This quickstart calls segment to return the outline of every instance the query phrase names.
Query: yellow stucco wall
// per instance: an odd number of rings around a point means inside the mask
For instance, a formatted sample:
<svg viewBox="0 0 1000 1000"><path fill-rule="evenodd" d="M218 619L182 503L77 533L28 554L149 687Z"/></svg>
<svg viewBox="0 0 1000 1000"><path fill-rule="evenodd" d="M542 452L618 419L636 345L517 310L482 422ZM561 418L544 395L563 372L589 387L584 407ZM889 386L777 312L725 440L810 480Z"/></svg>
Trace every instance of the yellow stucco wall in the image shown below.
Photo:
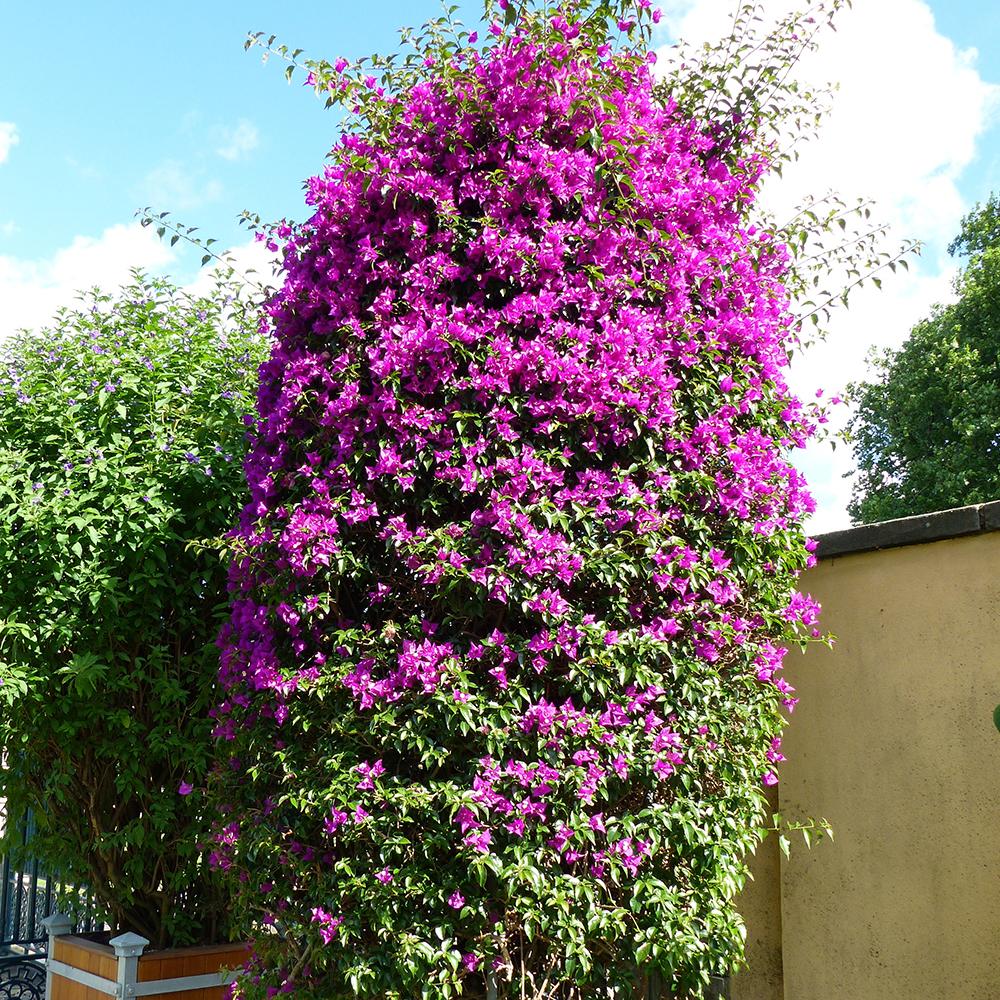
<svg viewBox="0 0 1000 1000"><path fill-rule="evenodd" d="M833 825L836 837L807 852L799 840L789 861L775 857L773 846L754 861L757 880L743 898L751 970L737 978L734 1000L998 1000L1000 996L1000 736L992 725L992 709L1000 700L1000 532L825 559L802 583L824 606L823 626L839 637L835 648L788 654L786 673L802 698L787 731L778 801L785 817L825 816Z"/></svg>

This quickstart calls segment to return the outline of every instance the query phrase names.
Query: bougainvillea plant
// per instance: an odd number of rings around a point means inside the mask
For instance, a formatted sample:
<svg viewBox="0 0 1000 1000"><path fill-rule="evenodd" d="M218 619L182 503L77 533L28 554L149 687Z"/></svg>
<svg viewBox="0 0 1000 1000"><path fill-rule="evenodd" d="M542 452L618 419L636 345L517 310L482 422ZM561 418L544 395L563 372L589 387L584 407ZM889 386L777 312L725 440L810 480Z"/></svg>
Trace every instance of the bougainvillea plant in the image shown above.
<svg viewBox="0 0 1000 1000"><path fill-rule="evenodd" d="M743 929L732 902L745 877L744 859L768 821L764 788L775 781L784 715L795 700L780 671L786 647L816 634L814 602L795 591L796 575L813 560L801 523L813 504L786 453L810 438L816 420L787 390L784 371L805 311L788 290L808 287L784 232L755 220L758 186L784 155L776 137L801 102L780 74L817 25L792 18L760 51L739 40L658 80L647 43L657 14L648 3L568 1L559 5L488 3L481 38L443 18L403 40L415 50L408 59L306 64L278 49L348 116L328 167L306 185L313 217L265 237L284 244L283 286L267 306L275 347L263 373L248 470L251 497L234 540L232 619L220 640L225 698L215 715L227 758L212 790L225 813L214 858L237 885L242 920L258 927L258 958L237 989L239 996L369 997L544 996L633 987L638 975L656 973L676 996L692 995L740 959Z"/></svg>
<svg viewBox="0 0 1000 1000"><path fill-rule="evenodd" d="M228 895L204 859L212 818L199 796L177 794L182 782L201 783L214 755L208 710L216 699L216 636L226 613L226 570L217 546L245 501L243 415L252 408L257 369L267 346L238 286L225 279L205 295L188 295L166 281L138 275L117 294L93 291L44 329L16 334L0 348L0 743L4 750L0 776L4 821L0 851L41 863L43 870L88 889L98 914L114 928L142 933L158 947L225 939L228 929ZM36 827L27 848L21 836L30 810Z"/></svg>

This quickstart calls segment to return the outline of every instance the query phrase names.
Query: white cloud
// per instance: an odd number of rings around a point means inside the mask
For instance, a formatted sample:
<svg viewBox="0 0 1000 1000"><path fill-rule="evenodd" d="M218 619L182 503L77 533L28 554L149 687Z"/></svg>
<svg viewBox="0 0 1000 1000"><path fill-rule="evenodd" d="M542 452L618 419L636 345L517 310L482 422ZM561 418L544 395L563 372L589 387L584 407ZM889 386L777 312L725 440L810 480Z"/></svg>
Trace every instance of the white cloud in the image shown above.
<svg viewBox="0 0 1000 1000"><path fill-rule="evenodd" d="M805 356L793 363L791 383L803 398L811 398L817 388L825 389L827 397L837 395L848 382L862 379L866 371L865 359L870 351L899 345L916 322L929 314L933 306L953 299L952 284L956 269L952 266L925 275L916 269L887 278L882 292L868 286L858 291L849 309L837 315L826 341L812 347ZM817 503L817 511L808 525L814 534L849 526L846 506L851 497L853 462L849 448L839 441L835 450L829 441L813 443L796 457L796 463L805 474ZM848 407L841 405L832 408L829 429L835 431L844 427L850 415Z"/></svg>
<svg viewBox="0 0 1000 1000"><path fill-rule="evenodd" d="M263 289L277 286L279 282L278 271L280 264L279 256L268 251L263 243L253 240L244 244L238 245L221 254L233 268L237 276L252 289ZM214 260L206 264L198 273L192 281L184 286L187 291L196 295L208 293L213 287L216 274L222 266Z"/></svg>
<svg viewBox="0 0 1000 1000"><path fill-rule="evenodd" d="M872 347L897 346L933 303L949 299L954 266L942 252L970 206L964 203L956 181L976 155L978 139L995 118L1000 88L983 80L975 68L976 50L958 50L951 40L937 32L932 13L925 0L866 0L841 13L836 32L823 35L819 51L807 56L796 72L809 83L840 83L830 115L818 139L764 191L764 201L780 219L807 194L822 194L832 189L850 199L861 196L875 198L874 218L890 222L895 243L909 237L927 242L924 257L911 261L911 271L886 274L882 293L862 289L852 300L850 309L835 315L827 342L810 350L793 365L793 385L807 398L820 386L832 394L865 374L864 359ZM842 476L853 468L848 449L819 444L810 448L802 463L821 507L811 527L815 532L847 525L845 506L851 488ZM722 37L730 30L732 5L714 0L666 0L666 21L672 35L693 42ZM764 6L771 19L787 12L791 4L768 0Z"/></svg>
<svg viewBox="0 0 1000 1000"><path fill-rule="evenodd" d="M235 127L222 129L220 133L220 144L216 149L216 153L221 157L227 160L234 161L240 159L258 146L259 142L259 133L255 125L246 119L241 119Z"/></svg>
<svg viewBox="0 0 1000 1000"><path fill-rule="evenodd" d="M137 192L142 202L156 209L174 211L188 211L218 199L223 191L222 185L215 179L206 180L190 172L178 162L170 160L149 171L139 184Z"/></svg>
<svg viewBox="0 0 1000 1000"><path fill-rule="evenodd" d="M88 181L99 180L105 176L103 171L93 164L82 162L74 156L66 154L65 159L66 164L81 178Z"/></svg>
<svg viewBox="0 0 1000 1000"><path fill-rule="evenodd" d="M805 148L799 163L789 166L770 199L776 208L788 206L804 192L820 193L830 187L844 194L875 198L881 212L905 234L927 239L950 239L965 208L954 181L975 156L977 140L995 114L1000 88L984 81L975 68L976 50L958 50L952 41L938 32L926 0L868 0L840 13L836 31L823 33L819 50L804 57L797 75L813 84L839 83L831 113L818 140ZM730 25L729 5L713 0L675 0L667 5L669 27L680 37L695 41L724 36ZM772 19L789 9L781 0L770 0L764 5Z"/></svg>
<svg viewBox="0 0 1000 1000"><path fill-rule="evenodd" d="M11 122L0 121L0 164L4 163L9 157L12 148L20 142L20 137L15 124Z"/></svg>
<svg viewBox="0 0 1000 1000"><path fill-rule="evenodd" d="M167 242L158 238L153 228L132 223L110 226L99 237L79 236L47 258L32 261L0 254L0 342L19 329L36 329L46 325L60 308L73 305L79 293L95 286L111 291L129 282L131 269L137 268L153 273L162 273L171 265L180 266L184 261ZM252 289L276 285L279 260L260 243L251 240L224 253L238 275ZM209 292L214 287L214 273L219 265L214 261L199 270L189 282L179 281L187 292L195 295Z"/></svg>
<svg viewBox="0 0 1000 1000"><path fill-rule="evenodd" d="M0 340L21 328L35 328L48 322L60 307L72 304L77 292L96 285L113 289L128 281L130 268L159 269L174 259L174 255L166 243L159 240L153 231L135 224L110 226L98 237L78 236L67 246L60 249L49 259L27 260L0 255L0 301L4 302L0 315Z"/></svg>

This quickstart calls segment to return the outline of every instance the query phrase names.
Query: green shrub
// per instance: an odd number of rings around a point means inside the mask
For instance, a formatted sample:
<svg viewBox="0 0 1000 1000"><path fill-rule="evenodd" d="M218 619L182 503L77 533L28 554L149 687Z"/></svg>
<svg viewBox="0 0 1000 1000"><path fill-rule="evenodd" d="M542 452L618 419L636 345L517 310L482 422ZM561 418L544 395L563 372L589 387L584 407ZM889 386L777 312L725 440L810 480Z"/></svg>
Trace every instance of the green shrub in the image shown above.
<svg viewBox="0 0 1000 1000"><path fill-rule="evenodd" d="M202 861L199 843L208 821L199 797L178 795L179 784L204 776L213 750L207 711L212 702L218 655L212 644L225 611L225 573L214 541L227 530L243 502L244 415L252 405L256 370L265 345L235 288L223 282L207 296L190 296L164 281L138 275L116 296L94 291L43 331L22 333L3 345L0 360L0 741L7 749L0 775L0 795L8 804L3 849L17 851L19 831L29 808L39 826L28 848L48 869L88 887L111 924L146 935L156 944L192 942L227 934L226 895Z"/></svg>

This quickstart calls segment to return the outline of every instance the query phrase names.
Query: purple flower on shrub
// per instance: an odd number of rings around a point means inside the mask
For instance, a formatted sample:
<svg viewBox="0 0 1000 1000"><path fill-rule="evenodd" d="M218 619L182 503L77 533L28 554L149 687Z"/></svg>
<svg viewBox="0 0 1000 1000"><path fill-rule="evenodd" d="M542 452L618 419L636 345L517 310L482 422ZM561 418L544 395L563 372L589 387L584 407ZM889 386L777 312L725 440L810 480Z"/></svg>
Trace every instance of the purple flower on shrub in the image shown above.
<svg viewBox="0 0 1000 1000"><path fill-rule="evenodd" d="M331 809L328 817L324 820L323 827L325 831L330 834L336 833L338 829L348 821L349 816L346 812L335 809Z"/></svg>
<svg viewBox="0 0 1000 1000"><path fill-rule="evenodd" d="M221 638L223 697L217 732L255 761L234 795L254 817L261 799L288 803L241 832L245 865L261 865L290 898L342 908L365 927L379 922L383 942L397 942L422 924L449 928L468 974L481 968L477 949L521 925L515 906L529 867L541 900L573 877L608 912L627 906L639 932L671 918L631 889L639 876L692 903L668 933L679 935L729 903L703 854L710 841L718 864L738 866L753 837L715 830L704 797L723 798L748 830L759 818L758 774L768 773L790 688L779 673L787 642L815 625L815 608L793 586L808 557L800 524L814 505L788 456L815 428L785 382L794 321L785 283L791 256L779 237L749 221L769 157L747 136L689 117L679 93L657 86L644 53L629 53L627 38L595 47L580 19L560 10L542 27L491 25L481 51L459 53L383 103L379 128L345 132L323 173L306 183L312 218L287 232L282 289L266 305L275 348L264 368L246 467L249 489L232 567L232 622ZM456 924L462 893L402 901L388 918L351 883L374 872L377 881L450 886L482 873L492 897ZM350 941L362 960L397 969L403 946ZM611 924L588 932L607 954L627 954ZM342 61L332 69L369 103L375 78L353 78ZM334 959L317 959L316 980L340 975ZM313 843L332 860L308 865L301 845ZM388 979L372 992L413 990ZM636 22L623 16L619 31L635 37ZM333 937L322 906L311 917Z"/></svg>
<svg viewBox="0 0 1000 1000"><path fill-rule="evenodd" d="M338 929L343 922L343 917L339 916L335 916L321 907L316 907L311 910L311 918L313 923L318 924L320 936L324 944L329 944L337 934Z"/></svg>

